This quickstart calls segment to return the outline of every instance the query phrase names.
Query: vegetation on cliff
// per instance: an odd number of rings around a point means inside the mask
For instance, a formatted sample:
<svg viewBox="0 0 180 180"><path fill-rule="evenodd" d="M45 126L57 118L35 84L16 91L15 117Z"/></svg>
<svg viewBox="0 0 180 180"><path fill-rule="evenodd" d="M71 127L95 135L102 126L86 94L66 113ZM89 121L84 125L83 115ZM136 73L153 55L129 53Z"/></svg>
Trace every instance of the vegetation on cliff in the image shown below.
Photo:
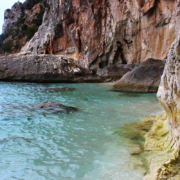
<svg viewBox="0 0 180 180"><path fill-rule="evenodd" d="M47 2L47 0L27 0L22 6L21 11L21 15L20 17L9 30L0 35L0 52L18 52L23 45L34 36L34 35L38 30L39 26L42 24L42 20L44 12L46 8L50 8ZM31 17L32 15L32 19Z"/></svg>

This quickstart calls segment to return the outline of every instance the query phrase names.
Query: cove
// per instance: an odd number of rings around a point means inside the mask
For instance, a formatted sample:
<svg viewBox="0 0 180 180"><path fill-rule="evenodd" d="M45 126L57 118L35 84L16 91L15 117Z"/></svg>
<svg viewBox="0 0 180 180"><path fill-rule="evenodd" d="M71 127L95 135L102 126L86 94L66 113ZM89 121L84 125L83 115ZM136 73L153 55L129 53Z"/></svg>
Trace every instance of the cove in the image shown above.
<svg viewBox="0 0 180 180"><path fill-rule="evenodd" d="M145 116L158 113L163 111L154 93L149 94L112 92L109 85L101 84L62 84L44 83L46 84L30 83L0 82L0 175L0 179L7 179L46 180L52 179L55 180L108 180L141 180L145 171L142 167L138 165L134 167L132 161L137 161L136 157L129 156L128 148L132 148L125 139L113 133L119 127L138 120L142 120ZM34 111L30 109L33 105L46 101L51 101L69 106L77 107L79 111L67 114L49 113ZM76 90L70 91L46 91L50 88L73 88Z"/></svg>

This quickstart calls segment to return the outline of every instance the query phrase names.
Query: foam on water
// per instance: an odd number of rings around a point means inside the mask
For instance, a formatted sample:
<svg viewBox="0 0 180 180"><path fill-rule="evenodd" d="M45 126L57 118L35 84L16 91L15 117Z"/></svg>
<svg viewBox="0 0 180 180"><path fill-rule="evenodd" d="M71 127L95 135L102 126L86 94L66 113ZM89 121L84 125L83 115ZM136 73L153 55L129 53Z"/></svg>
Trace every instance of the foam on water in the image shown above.
<svg viewBox="0 0 180 180"><path fill-rule="evenodd" d="M133 157L128 154L128 143L123 138L115 136L112 132L118 127L130 122L133 122L140 118L144 118L146 115L158 113L162 110L156 98L156 94L143 94L129 95L121 93L109 91L109 87L101 84L47 84L25 83L12 83L0 82L0 175L0 179L51 180L49 179L60 180L132 180L142 179L143 170L132 166L132 161L138 162L137 157ZM39 102L51 101L79 108L79 111L68 114L62 114L34 111L28 108ZM76 88L76 91L62 92L44 92L43 89L50 88L60 88L62 87Z"/></svg>

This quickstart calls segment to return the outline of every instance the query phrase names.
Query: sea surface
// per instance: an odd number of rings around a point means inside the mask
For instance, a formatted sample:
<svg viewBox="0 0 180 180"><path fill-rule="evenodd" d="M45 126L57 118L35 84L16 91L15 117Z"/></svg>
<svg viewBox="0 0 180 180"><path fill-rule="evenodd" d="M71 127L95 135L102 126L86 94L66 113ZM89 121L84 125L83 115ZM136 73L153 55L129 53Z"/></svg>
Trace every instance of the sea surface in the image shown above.
<svg viewBox="0 0 180 180"><path fill-rule="evenodd" d="M136 159L131 158L128 152L128 146L124 139L118 136L113 133L117 128L127 123L134 122L139 119L142 120L145 116L162 112L162 109L154 93L148 94L139 94L112 92L109 85L101 84L58 84L48 83L44 84L32 83L0 82L0 180L133 180L139 180L143 178L142 171L133 166L131 161ZM77 107L79 111L66 114L62 114L51 111L37 111L30 108L35 104L46 101L51 101L64 104L64 105ZM62 87L74 88L77 90L64 92L49 92L44 90L48 88L60 88Z"/></svg>

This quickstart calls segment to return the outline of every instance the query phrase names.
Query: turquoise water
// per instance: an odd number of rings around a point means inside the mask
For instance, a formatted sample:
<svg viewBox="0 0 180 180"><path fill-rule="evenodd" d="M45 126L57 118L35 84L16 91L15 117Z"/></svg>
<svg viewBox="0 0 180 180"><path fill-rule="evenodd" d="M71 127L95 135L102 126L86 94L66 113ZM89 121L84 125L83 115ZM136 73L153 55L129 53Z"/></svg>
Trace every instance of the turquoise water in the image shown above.
<svg viewBox="0 0 180 180"><path fill-rule="evenodd" d="M130 157L126 146L126 142L120 137L115 136L112 132L118 127L130 122L133 122L140 118L144 118L147 115L153 114L163 111L156 98L156 94L137 94L128 96L122 93L114 92L109 91L110 86L101 84L47 84L4 82L0 82L0 179L39 180L124 180L135 180L142 179L142 173L134 167L132 167L132 161L137 160ZM67 114L60 114L48 112L43 112L33 111L29 108L35 104L43 101L51 101L79 108L79 111ZM55 92L53 93L43 92L43 89L50 88L56 88L65 87L76 88L76 91L64 92Z"/></svg>

